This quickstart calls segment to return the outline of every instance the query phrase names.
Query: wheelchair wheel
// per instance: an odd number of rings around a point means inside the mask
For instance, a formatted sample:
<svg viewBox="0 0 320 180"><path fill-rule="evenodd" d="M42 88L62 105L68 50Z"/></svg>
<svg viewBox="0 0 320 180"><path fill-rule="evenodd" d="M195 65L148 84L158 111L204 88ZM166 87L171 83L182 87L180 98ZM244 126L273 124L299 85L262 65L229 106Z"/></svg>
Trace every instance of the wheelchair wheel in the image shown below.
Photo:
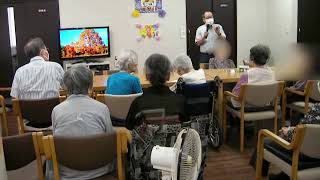
<svg viewBox="0 0 320 180"><path fill-rule="evenodd" d="M209 143L213 148L218 149L222 144L223 139L220 125L219 124L219 123L215 117L212 118L214 119L210 122L208 134Z"/></svg>

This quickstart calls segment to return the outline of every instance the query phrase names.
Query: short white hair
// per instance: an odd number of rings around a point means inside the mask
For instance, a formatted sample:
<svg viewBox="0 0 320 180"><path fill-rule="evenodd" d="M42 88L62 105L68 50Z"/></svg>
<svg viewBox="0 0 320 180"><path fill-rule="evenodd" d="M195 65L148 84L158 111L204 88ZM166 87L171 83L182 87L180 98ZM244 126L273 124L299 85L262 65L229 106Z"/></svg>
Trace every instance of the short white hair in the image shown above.
<svg viewBox="0 0 320 180"><path fill-rule="evenodd" d="M138 56L136 52L132 50L126 49L125 49L121 51L119 56L118 57L118 62L120 70L127 70L129 68L129 64L138 64Z"/></svg>
<svg viewBox="0 0 320 180"><path fill-rule="evenodd" d="M175 59L175 60L173 64L174 69L179 70L189 71L193 69L192 61L191 61L190 57L185 54L182 54L178 55Z"/></svg>

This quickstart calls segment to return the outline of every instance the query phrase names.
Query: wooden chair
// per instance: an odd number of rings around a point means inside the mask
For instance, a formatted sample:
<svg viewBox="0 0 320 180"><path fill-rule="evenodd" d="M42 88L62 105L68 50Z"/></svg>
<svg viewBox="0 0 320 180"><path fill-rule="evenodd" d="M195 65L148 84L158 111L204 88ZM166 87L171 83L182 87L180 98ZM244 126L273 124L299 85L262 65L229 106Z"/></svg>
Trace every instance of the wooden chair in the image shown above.
<svg viewBox="0 0 320 180"><path fill-rule="evenodd" d="M200 65L200 69L209 69L209 63L200 63L199 67Z"/></svg>
<svg viewBox="0 0 320 180"><path fill-rule="evenodd" d="M240 151L243 152L244 148L244 127L245 121L256 121L261 120L274 119L274 132L277 132L278 106L278 100L282 93L284 86L284 82L276 82L261 84L263 83L253 84L245 84L241 85L240 94L241 95L237 96L232 93L228 91L224 92L223 119L224 136L226 139L227 131L227 117L226 113L228 112L232 113L237 116L240 120ZM235 101L240 103L240 108L235 108L230 101L230 97L234 99ZM273 102L273 104L269 103Z"/></svg>
<svg viewBox="0 0 320 180"><path fill-rule="evenodd" d="M283 93L282 104L282 126L285 126L286 116L286 109L289 108L290 110L290 116L292 116L292 111L296 111L303 114L307 114L310 108L313 104L314 103L310 103L310 99L312 99L316 101L320 101L320 93L318 89L318 85L317 81L312 80L308 80L306 84L304 90L305 91L298 91L293 88L288 87L287 89L286 87ZM299 101L288 104L287 103L287 94L289 94L289 93L304 97L305 101Z"/></svg>
<svg viewBox="0 0 320 180"><path fill-rule="evenodd" d="M11 89L11 87L0 87L0 95L2 95L4 97L6 106L10 108L12 107L12 99L10 95Z"/></svg>
<svg viewBox="0 0 320 180"><path fill-rule="evenodd" d="M37 131L42 131L51 130L50 126L51 126L52 122L51 121L51 115L53 108L61 102L65 100L66 97L60 96L62 97L56 98L47 99L39 100L23 100L13 99L13 112L16 117L17 117L19 134L23 134L26 131L32 132ZM28 126L24 123L24 119L28 120L30 122L37 125L42 126L41 128L31 127L33 126Z"/></svg>
<svg viewBox="0 0 320 180"><path fill-rule="evenodd" d="M320 137L320 125L298 125L295 130L294 140L290 143L284 140L280 137L273 133L267 130L261 130L259 134L257 151L256 176L256 180L261 180L261 178L263 159L269 162L276 166L282 171L291 177L292 180L303 179L314 180L318 180L320 176L320 141L316 137ZM292 154L283 155L282 153L278 153L277 150L268 147L264 142L265 137L269 139L283 148L287 150L292 152ZM301 160L300 159L301 153L313 159L313 161L309 160L307 163Z"/></svg>
<svg viewBox="0 0 320 180"><path fill-rule="evenodd" d="M5 161L3 149L3 145L2 138L0 138L0 178L1 180L5 180L9 179L7 177L7 173L5 165Z"/></svg>
<svg viewBox="0 0 320 180"><path fill-rule="evenodd" d="M44 172L43 169L45 156L44 149L43 140L44 134L43 132L34 132L33 131L32 136L34 147L36 159L37 162L38 176L40 180L44 180L45 178ZM48 134L49 133L44 133L46 134Z"/></svg>
<svg viewBox="0 0 320 180"><path fill-rule="evenodd" d="M1 123L1 127L2 127L1 131L3 135L4 136L8 136L8 128L7 113L7 109L5 103L5 101L4 97L0 95L0 109Z"/></svg>
<svg viewBox="0 0 320 180"><path fill-rule="evenodd" d="M4 151L5 161L8 177L10 179L26 179L27 176L29 180L35 179L41 179L41 177L38 177L37 174L36 161L36 157L33 143L32 134L30 133L26 133L21 135L4 137L2 140L3 140L3 145Z"/></svg>
<svg viewBox="0 0 320 180"><path fill-rule="evenodd" d="M109 109L111 116L112 122L114 126L125 126L125 121L131 105L134 100L138 97L142 95L142 93L138 93L140 94L122 95L116 95L102 94L98 94L96 98L96 100L102 103L106 104Z"/></svg>
<svg viewBox="0 0 320 180"><path fill-rule="evenodd" d="M117 157L117 175L119 180L125 180L125 165L124 161L126 158L125 156L128 152L128 143L131 143L132 139L130 132L124 128L117 128L115 133L108 134L104 134L82 137L66 137L56 136L54 137L51 135L43 137L44 150L46 159L48 160L52 160L53 164L54 176L55 180L60 180L59 169L59 164L60 164L69 168L83 171L95 169L102 167L110 163L114 160L114 157ZM113 178L111 175L105 175L96 179L106 179Z"/></svg>

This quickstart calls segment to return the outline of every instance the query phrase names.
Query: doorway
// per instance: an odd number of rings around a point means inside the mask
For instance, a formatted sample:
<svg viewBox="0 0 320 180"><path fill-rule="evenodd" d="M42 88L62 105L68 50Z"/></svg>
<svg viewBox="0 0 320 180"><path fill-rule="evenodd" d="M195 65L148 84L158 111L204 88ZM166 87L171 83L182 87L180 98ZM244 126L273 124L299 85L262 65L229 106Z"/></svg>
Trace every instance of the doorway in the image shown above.
<svg viewBox="0 0 320 180"><path fill-rule="evenodd" d="M195 43L195 37L197 28L203 24L201 15L206 11L210 11L214 12L215 22L222 25L227 36L227 40L230 42L232 49L232 53L230 57L237 65L237 25L236 12L237 14L236 7L236 0L200 0L202 1L196 0L186 0L186 9L187 15L186 19L187 23L187 53L190 57L192 59L193 65L195 69L199 69L199 55L200 51L198 46Z"/></svg>
<svg viewBox="0 0 320 180"><path fill-rule="evenodd" d="M315 43L319 44L320 40L320 33L319 35L320 30L320 26L319 22L320 14L319 12L320 2L319 0L307 0L309 1L303 0L299 0L298 3L298 42L303 43Z"/></svg>

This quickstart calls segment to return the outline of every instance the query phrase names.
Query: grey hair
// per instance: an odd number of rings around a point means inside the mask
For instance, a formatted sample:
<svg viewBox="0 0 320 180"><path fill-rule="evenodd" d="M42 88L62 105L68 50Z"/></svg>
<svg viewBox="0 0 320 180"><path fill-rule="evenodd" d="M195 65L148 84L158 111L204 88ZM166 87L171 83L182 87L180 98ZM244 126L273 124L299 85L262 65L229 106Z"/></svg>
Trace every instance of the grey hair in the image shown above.
<svg viewBox="0 0 320 180"><path fill-rule="evenodd" d="M83 65L74 65L65 72L63 79L63 84L64 86L67 90L69 95L76 94L74 95L81 94L86 95L88 94L88 90L92 88L93 84L93 75L90 69L87 67Z"/></svg>
<svg viewBox="0 0 320 180"><path fill-rule="evenodd" d="M179 70L187 71L188 72L192 70L193 68L192 62L189 56L188 56L184 54L181 54L176 57L174 63L173 61L173 65L174 69Z"/></svg>
<svg viewBox="0 0 320 180"><path fill-rule="evenodd" d="M27 57L28 58L30 59L36 56L39 56L41 50L46 48L46 47L42 39L38 37L36 38L30 39L26 44L24 47L24 51Z"/></svg>
<svg viewBox="0 0 320 180"><path fill-rule="evenodd" d="M170 77L170 72L171 74L172 68L171 63L167 56L159 54L152 54L152 55L148 57L145 63L145 71L147 78L153 86L158 87L156 86L161 86L165 85L166 82L168 77Z"/></svg>
<svg viewBox="0 0 320 180"><path fill-rule="evenodd" d="M120 70L128 70L130 64L138 64L138 56L136 52L132 50L125 49L124 51L123 49L119 56L118 62L119 64Z"/></svg>

